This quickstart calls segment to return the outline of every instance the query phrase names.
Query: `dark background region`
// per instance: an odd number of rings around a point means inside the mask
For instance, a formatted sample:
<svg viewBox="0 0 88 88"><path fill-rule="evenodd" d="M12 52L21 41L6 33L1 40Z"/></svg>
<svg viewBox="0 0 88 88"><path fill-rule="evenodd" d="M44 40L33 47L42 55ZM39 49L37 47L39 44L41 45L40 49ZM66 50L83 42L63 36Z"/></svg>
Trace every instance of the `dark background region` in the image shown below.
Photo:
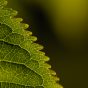
<svg viewBox="0 0 88 88"><path fill-rule="evenodd" d="M81 25L79 24L75 25L75 23L70 25L71 26L73 25L79 28L77 29L80 29L81 28L86 31L82 37L79 38L77 37L81 35L77 34L74 31L74 35L78 35L78 36L71 36L71 40L69 35L69 37L66 36L62 37L60 31L56 32L58 31L55 32L55 27L53 23L52 17L52 13L50 14L48 13L46 9L43 8L42 4L36 3L29 0L31 2L27 2L27 0L8 0L9 2L8 6L11 7L19 12L18 16L16 17L22 17L24 20L24 22L29 24L30 25L30 29L27 29L33 32L33 35L37 36L38 40L37 42L42 45L44 46L44 47L43 51L47 53L45 54L51 58L49 62L52 66L52 69L56 71L58 76L60 79L60 85L61 83L64 87L65 88L88 88L88 84L87 86L88 80L87 82L88 78L88 41L87 18L87 14L85 17L86 19L84 23L81 24L83 24L82 28ZM65 23L61 26L65 26L68 27L65 29L70 28L65 25L68 25ZM60 26L56 29L60 30L61 28ZM64 27L62 27L63 33L64 31ZM76 27L72 28L74 29ZM82 33L84 32L83 30ZM34 0L36 1L38 0ZM58 37L57 35L58 33ZM47 8L48 10L48 7ZM58 24L59 26L59 23ZM78 25L80 26L77 26Z"/></svg>

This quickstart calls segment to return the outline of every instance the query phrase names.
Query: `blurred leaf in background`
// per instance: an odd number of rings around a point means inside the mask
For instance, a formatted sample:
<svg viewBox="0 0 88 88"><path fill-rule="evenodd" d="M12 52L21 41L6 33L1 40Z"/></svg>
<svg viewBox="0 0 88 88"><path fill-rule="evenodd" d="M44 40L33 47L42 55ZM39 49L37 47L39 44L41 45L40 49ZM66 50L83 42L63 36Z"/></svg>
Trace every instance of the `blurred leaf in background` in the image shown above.
<svg viewBox="0 0 88 88"><path fill-rule="evenodd" d="M9 7L13 7L13 9L15 9L19 11L19 12L18 16L23 18L24 20L24 22L28 23L30 26L30 30L34 33L32 34L38 37L38 43L42 44L45 48L44 51L45 51L47 55L51 57L51 59L49 63L52 64L53 68L56 69L57 73L59 76L61 80L61 84L66 88L88 88L87 82L88 76L88 54L88 13L88 1L86 0L8 0L9 2Z"/></svg>

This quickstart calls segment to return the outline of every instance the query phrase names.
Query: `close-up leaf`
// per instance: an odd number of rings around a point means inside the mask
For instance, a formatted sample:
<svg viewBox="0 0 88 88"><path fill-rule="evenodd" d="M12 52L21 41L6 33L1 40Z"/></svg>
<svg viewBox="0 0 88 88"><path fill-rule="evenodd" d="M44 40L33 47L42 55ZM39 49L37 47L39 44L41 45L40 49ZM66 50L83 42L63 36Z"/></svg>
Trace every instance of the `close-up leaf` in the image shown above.
<svg viewBox="0 0 88 88"><path fill-rule="evenodd" d="M62 88L62 87L58 82L59 78L57 77L55 72L52 70L50 65L48 65L46 61L50 60L49 59L49 57L47 57L43 51L41 51L43 48L44 47L40 45L35 42L38 39L34 36L32 36L32 32L26 30L29 26L28 24L22 23L22 18L16 18L15 16L17 15L17 11L13 10L14 9L8 8L6 7L7 3L8 2L4 0L0 0L0 88Z"/></svg>

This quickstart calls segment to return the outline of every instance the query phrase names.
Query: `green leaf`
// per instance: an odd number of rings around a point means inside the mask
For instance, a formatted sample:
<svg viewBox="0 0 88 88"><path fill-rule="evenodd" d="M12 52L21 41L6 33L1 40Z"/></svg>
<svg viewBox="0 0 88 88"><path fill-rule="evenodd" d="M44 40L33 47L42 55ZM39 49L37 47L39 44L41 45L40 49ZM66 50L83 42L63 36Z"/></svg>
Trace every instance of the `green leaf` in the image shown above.
<svg viewBox="0 0 88 88"><path fill-rule="evenodd" d="M62 86L57 83L58 78L56 77L56 73L50 69L52 67L45 62L49 60L49 57L45 56L45 53L41 51L43 48L44 47L34 42L35 40L36 42L37 38L33 36L32 37L32 32L26 30L24 30L28 28L28 25L21 22L23 20L20 18L13 17L17 15L17 11L15 11L9 8L7 8L4 6L8 3L4 0L0 0L0 88L62 88Z"/></svg>

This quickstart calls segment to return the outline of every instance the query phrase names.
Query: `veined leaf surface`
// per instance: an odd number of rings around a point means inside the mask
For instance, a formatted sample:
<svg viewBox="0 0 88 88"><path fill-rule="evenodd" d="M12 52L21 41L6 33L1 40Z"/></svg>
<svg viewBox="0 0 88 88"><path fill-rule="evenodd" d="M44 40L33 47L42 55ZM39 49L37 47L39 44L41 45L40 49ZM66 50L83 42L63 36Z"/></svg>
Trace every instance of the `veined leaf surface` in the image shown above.
<svg viewBox="0 0 88 88"><path fill-rule="evenodd" d="M44 47L34 42L35 40L36 42L37 38L33 36L32 37L32 32L26 30L24 30L28 28L28 24L21 23L22 19L13 17L17 15L17 11L15 11L10 8L6 8L7 1L3 0L0 0L0 88L62 88L62 86L57 83L58 78L56 77L56 73L50 69L52 67L45 62L49 60L49 57L45 56L45 53L41 51L43 48Z"/></svg>

